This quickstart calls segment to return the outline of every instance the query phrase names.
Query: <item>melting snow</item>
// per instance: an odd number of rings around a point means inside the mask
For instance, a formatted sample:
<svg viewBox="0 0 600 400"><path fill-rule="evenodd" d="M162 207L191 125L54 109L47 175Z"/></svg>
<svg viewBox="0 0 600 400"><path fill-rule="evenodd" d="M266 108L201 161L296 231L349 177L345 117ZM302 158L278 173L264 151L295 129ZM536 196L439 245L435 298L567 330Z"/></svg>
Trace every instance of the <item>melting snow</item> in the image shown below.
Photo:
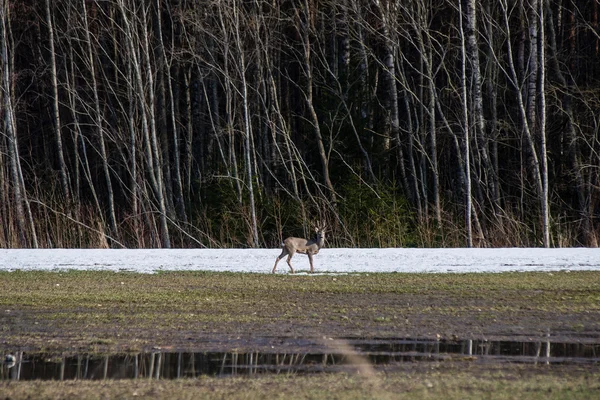
<svg viewBox="0 0 600 400"><path fill-rule="evenodd" d="M477 272L588 270L600 270L600 249L582 248L568 248L552 249L530 248L468 249L459 248L439 249L388 248L384 249L364 248L323 248L315 258L315 271L319 273L386 272L420 272L429 273L450 272L454 273ZM280 249L135 249L106 250L102 249L1 249L0 254L0 270L94 270L131 271L149 273L160 271L222 271L264 273L270 272L276 258L280 253ZM309 264L306 255L296 254L292 260L295 270L301 273L309 271ZM277 273L289 273L289 268L283 259L278 266Z"/></svg>

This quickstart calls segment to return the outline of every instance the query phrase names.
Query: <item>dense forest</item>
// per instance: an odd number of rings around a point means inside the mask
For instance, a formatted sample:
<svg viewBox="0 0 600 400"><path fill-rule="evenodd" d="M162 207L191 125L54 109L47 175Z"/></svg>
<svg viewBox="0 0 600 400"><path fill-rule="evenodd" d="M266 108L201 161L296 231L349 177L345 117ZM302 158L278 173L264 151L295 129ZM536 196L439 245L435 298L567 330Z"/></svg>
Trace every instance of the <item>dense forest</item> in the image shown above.
<svg viewBox="0 0 600 400"><path fill-rule="evenodd" d="M328 246L597 246L600 229L600 37L598 0L280 0L0 0L0 36L2 77L0 85L0 247L275 247L285 235L309 236L318 220L328 223Z"/></svg>

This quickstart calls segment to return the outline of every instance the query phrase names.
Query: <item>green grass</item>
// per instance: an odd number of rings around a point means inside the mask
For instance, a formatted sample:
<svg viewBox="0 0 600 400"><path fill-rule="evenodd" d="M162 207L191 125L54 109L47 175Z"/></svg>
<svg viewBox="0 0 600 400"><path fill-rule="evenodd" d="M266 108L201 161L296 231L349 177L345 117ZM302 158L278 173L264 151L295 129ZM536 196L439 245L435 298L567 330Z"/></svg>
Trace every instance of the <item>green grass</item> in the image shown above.
<svg viewBox="0 0 600 400"><path fill-rule="evenodd" d="M60 354L78 352L134 352L158 347L186 351L230 351L233 338L237 350L261 350L251 338L390 337L482 339L518 338L533 341L550 333L552 340L598 338L600 334L600 272L473 274L367 274L295 276L289 275L182 272L147 274L103 272L0 272L0 351L46 351ZM218 398L252 399L256 398L351 399L377 398L438 399L598 398L600 394L597 366L491 365L466 361L409 363L399 372L378 372L358 375L337 373L305 376L266 376L224 379L206 377L169 381L133 380L129 381L17 382L0 382L0 392L3 398Z"/></svg>
<svg viewBox="0 0 600 400"><path fill-rule="evenodd" d="M474 274L367 274L296 276L290 275L177 272L149 274L102 272L0 272L0 315L5 346L24 346L36 349L49 349L98 347L98 340L110 339L108 350L137 349L155 345L195 346L189 338L234 335L319 337L323 336L442 337L479 338L508 335L541 336L547 333L559 334L598 335L600 329L600 272Z"/></svg>
<svg viewBox="0 0 600 400"><path fill-rule="evenodd" d="M64 381L0 382L0 390L5 398L63 399L68 398L103 399L155 398L164 399L293 399L459 399L586 399L597 398L600 393L600 383L597 372L575 367L536 367L515 365L501 367L483 366L476 369L465 366L446 365L442 363L430 365L426 368L394 373L376 373L368 376L343 373L304 376L292 375L261 376L249 378L217 378L205 377L167 381L143 380L100 381Z"/></svg>

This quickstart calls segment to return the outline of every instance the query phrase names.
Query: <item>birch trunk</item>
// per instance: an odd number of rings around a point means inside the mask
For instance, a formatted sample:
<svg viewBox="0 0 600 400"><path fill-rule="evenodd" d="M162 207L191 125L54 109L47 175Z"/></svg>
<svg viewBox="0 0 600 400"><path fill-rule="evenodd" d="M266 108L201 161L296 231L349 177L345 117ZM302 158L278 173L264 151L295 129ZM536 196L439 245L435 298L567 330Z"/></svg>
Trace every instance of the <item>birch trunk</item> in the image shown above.
<svg viewBox="0 0 600 400"><path fill-rule="evenodd" d="M71 216L71 206L70 208L71 197L69 180L64 155L62 137L61 131L62 127L59 106L59 97L56 58L54 40L54 31L50 4L50 0L45 0L46 17L49 33L50 57L51 76L53 93L53 107L54 127L56 144L57 156L59 164L59 170L61 183L67 206L67 215Z"/></svg>
<svg viewBox="0 0 600 400"><path fill-rule="evenodd" d="M229 30L230 29L228 21L225 20L227 16L223 14L223 7L220 3L218 7L221 38L219 39L222 41L223 67L221 73L225 81L223 85L225 88L225 107L226 131L229 139L228 148L228 162L231 166L232 177L237 191L238 202L242 207L243 203L243 190L239 176L237 157L235 149L235 136L234 127L235 119L233 114L235 109L234 104L234 85L230 70L230 60L231 56ZM216 104L214 109L219 109ZM214 133L218 135L218 130Z"/></svg>
<svg viewBox="0 0 600 400"><path fill-rule="evenodd" d="M74 54L72 41L69 41L70 62L69 69L71 80L71 89L69 94L70 108L72 115L73 123L75 134L74 141L76 149L75 152L76 164L81 164L81 173L85 179L91 193L95 207L103 227L105 227L105 217L96 190L94 181L91 174L86 142L82 131L78 113L78 96L77 89L74 84L75 80L75 72L76 68L74 60ZM74 198L77 197L80 188L79 177L75 186Z"/></svg>
<svg viewBox="0 0 600 400"><path fill-rule="evenodd" d="M477 146L481 164L479 168L481 172L480 180L483 185L487 186L485 192L486 198L493 198L496 191L496 182L494 169L489 156L489 139L486 128L486 122L484 117L482 87L482 82L478 38L477 40L478 30L476 0L467 0L466 15L466 25L467 47L468 58L470 61L470 70L472 93L473 102L474 126L474 135L477 141Z"/></svg>
<svg viewBox="0 0 600 400"><path fill-rule="evenodd" d="M242 92L243 110L244 124L245 146L245 157L247 177L247 184L250 204L252 240L252 247L258 247L259 242L254 193L254 176L253 172L251 150L252 152L251 139L252 132L250 123L248 97L248 88L246 80L246 69L245 58L240 35L239 16L239 10L236 3L234 5L234 22L237 46L239 53L239 60L240 74L242 81Z"/></svg>
<svg viewBox="0 0 600 400"><path fill-rule="evenodd" d="M18 141L17 137L13 93L13 88L11 80L12 72L10 67L14 64L8 54L9 28L10 19L8 2L5 0L0 1L0 38L2 69L2 76L4 115L4 128L8 137L8 156L10 164L10 172L13 183L14 199L14 203L16 208L17 226L19 241L19 245L23 247L30 246L34 248L38 248L37 234L25 188L19 153ZM30 243L27 238L27 221L29 224L29 232L31 236Z"/></svg>
<svg viewBox="0 0 600 400"><path fill-rule="evenodd" d="M467 247L473 247L472 222L472 205L471 182L470 157L470 136L469 115L468 104L467 81L466 65L467 53L465 34L463 27L463 21L462 0L459 3L459 23L461 46L461 85L464 139L465 178L465 197L466 209L465 214L466 220L467 242Z"/></svg>
<svg viewBox="0 0 600 400"><path fill-rule="evenodd" d="M424 65L424 77L427 81L428 96L427 101L427 112L429 120L429 149L430 153L427 158L429 162L432 174L433 182L433 194L436 220L439 226L442 222L441 215L441 206L440 197L437 146L436 117L436 92L434 76L433 59L433 51L434 47L432 44L430 35L427 25L427 10L423 7L419 7L418 15L418 26L416 27L417 40L421 55L421 59Z"/></svg>
<svg viewBox="0 0 600 400"><path fill-rule="evenodd" d="M570 168L575 180L575 187L578 205L578 210L582 223L581 231L585 245L597 247L596 237L593 232L592 216L589 207L591 203L589 195L588 187L583 176L583 170L581 156L581 151L579 147L575 124L575 118L573 112L573 99L571 98L572 86L563 73L558 59L559 55L556 40L556 33L554 29L554 25L552 22L548 24L550 34L546 37L549 44L550 55L548 60L552 71L560 86L564 94L562 100L562 111L567 118L565 131ZM546 3L547 16L549 21L553 20L552 8Z"/></svg>
<svg viewBox="0 0 600 400"><path fill-rule="evenodd" d="M171 243L168 225L168 211L166 205L164 181L162 162L158 145L159 141L156 124L155 109L154 73L150 59L150 50L149 40L147 8L143 6L141 11L142 19L141 23L142 27L142 49L146 68L148 84L148 113L150 125L150 146L152 154L153 166L153 170L155 175L156 187L155 195L159 205L159 215L160 225L162 233L161 238L161 244L163 248L171 248Z"/></svg>
<svg viewBox="0 0 600 400"><path fill-rule="evenodd" d="M389 114L389 120L390 131L384 136L383 149L386 154L389 152L391 145L391 138L399 142L399 120L398 97L396 85L395 56L395 49L396 45L391 30L389 17L394 14L392 10L386 9L380 0L373 0L379 15L384 43L384 54L383 58L384 74L384 83L386 88L387 96L386 103ZM391 4L386 2L385 5L389 8Z"/></svg>
<svg viewBox="0 0 600 400"><path fill-rule="evenodd" d="M176 115L178 110L176 96L178 93L177 86L174 90L174 80L171 72L172 64L172 60L167 57L165 46L163 38L161 15L161 0L156 0L157 16L157 35L159 39L159 46L161 55L165 64L166 82L168 93L168 97L170 104L170 108L169 123L170 121L173 137L173 156L174 164L171 169L173 172L173 178L175 203L175 207L178 217L185 222L187 222L187 217L185 209L182 179L181 172L181 157L179 133L179 128L176 119Z"/></svg>
<svg viewBox="0 0 600 400"><path fill-rule="evenodd" d="M308 108L310 118L309 119L313 127L317 143L318 151L322 166L322 171L324 182L329 191L330 200L334 205L336 201L336 194L329 173L329 160L325 148L318 117L314 106L313 93L313 77L311 55L311 44L309 36L311 25L309 11L309 5L308 0L304 0L304 10L303 23L301 20L302 30L300 33L302 37L303 55L303 68L306 80L305 96L306 104Z"/></svg>
<svg viewBox="0 0 600 400"><path fill-rule="evenodd" d="M519 81L514 62L510 40L507 40L507 46L508 66L507 77L514 87L517 98L517 102L523 125L523 129L530 154L530 164L535 182L536 194L540 197L543 191L539 160L529 121L528 115L522 93L520 87ZM505 28L507 37L510 37L510 32L509 17L507 5L507 0L500 0L499 2L502 8Z"/></svg>
<svg viewBox="0 0 600 400"><path fill-rule="evenodd" d="M550 248L550 227L549 204L549 192L548 169L546 134L546 96L545 91L546 63L545 46L544 5L545 0L538 0L538 5L539 31L540 35L539 40L539 64L539 78L540 112L540 130L541 144L540 146L541 170L543 190L541 198L541 205L543 224L543 244L545 248Z"/></svg>
<svg viewBox="0 0 600 400"><path fill-rule="evenodd" d="M92 87L94 103L95 119L95 127L97 131L100 149L100 155L102 162L102 167L107 188L107 192L109 207L109 219L111 231L111 235L118 239L118 231L115 210L115 204L109 164L106 150L104 134L103 121L98 92L98 87L96 77L94 56L89 26L87 17L86 0L82 0L83 9L84 27L86 38L88 53L87 60L92 82Z"/></svg>

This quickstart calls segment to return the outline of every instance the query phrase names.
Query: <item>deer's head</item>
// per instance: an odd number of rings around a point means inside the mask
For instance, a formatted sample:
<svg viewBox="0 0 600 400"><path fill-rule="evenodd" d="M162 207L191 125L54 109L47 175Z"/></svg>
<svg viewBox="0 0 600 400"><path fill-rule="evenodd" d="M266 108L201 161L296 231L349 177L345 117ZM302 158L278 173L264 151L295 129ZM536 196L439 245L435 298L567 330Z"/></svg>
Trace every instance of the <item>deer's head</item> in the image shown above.
<svg viewBox="0 0 600 400"><path fill-rule="evenodd" d="M315 230L317 238L317 242L318 241L322 239L325 240L326 224L319 223L318 221L315 227Z"/></svg>

